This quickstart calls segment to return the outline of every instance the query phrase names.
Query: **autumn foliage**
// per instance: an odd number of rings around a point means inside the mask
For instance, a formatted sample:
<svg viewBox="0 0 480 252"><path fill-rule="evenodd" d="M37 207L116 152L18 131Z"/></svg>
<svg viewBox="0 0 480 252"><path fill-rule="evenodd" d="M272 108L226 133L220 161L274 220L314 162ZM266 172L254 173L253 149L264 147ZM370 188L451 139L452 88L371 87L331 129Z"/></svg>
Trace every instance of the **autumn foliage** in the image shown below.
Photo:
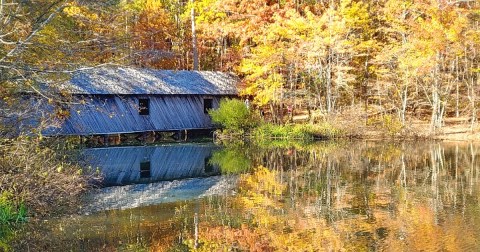
<svg viewBox="0 0 480 252"><path fill-rule="evenodd" d="M0 30L0 88L24 87L41 80L58 80L58 74L85 66L109 63L166 69L193 69L193 51L198 51L199 70L215 70L235 72L241 79L242 94L253 97L253 104L268 110L274 123L287 122L285 111L287 107L293 107L294 114L308 116L309 121L326 120L346 110L354 108L364 114L365 120L356 124L372 125L384 116L392 116L404 127L414 120L430 121L430 132L435 132L444 125L446 117L462 118L470 123L473 131L477 118L477 91L480 77L479 54L480 37L478 25L480 18L478 1L442 1L438 0L402 1L396 0L274 1L259 0L245 1L196 0L192 1L164 0L137 0L102 3L79 1L54 2L46 0L34 6L23 2L5 6L0 14L0 19L5 21ZM196 27L196 45L193 44L192 17Z"/></svg>

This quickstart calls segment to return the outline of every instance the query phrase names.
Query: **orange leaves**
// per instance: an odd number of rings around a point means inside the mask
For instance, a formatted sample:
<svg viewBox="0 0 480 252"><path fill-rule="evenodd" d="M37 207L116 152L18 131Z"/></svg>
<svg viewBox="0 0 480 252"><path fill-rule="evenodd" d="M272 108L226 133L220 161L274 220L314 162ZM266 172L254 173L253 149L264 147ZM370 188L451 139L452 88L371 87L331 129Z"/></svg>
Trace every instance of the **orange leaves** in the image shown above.
<svg viewBox="0 0 480 252"><path fill-rule="evenodd" d="M228 251L236 249L250 251L275 251L274 247L270 245L270 241L267 239L267 234L254 229L251 229L245 225L238 228L226 227L225 226L209 227L206 232L202 232L202 239L201 237L202 246L195 251Z"/></svg>
<svg viewBox="0 0 480 252"><path fill-rule="evenodd" d="M157 68L174 68L175 60L175 56L172 52L172 42L175 38L175 26L166 11L163 9L160 1L147 1L144 9L139 15L138 20L133 28L133 32L135 37L134 47L136 48L136 60L137 64Z"/></svg>

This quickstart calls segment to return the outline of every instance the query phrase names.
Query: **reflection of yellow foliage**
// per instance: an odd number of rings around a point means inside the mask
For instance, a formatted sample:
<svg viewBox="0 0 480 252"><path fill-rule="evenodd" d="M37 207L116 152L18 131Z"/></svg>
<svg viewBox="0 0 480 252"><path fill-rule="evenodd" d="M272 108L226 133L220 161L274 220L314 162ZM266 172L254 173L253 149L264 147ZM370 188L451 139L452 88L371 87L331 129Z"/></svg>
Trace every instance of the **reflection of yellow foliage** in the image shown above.
<svg viewBox="0 0 480 252"><path fill-rule="evenodd" d="M322 220L311 218L307 218L295 219L295 214L288 214L278 218L283 222L287 223L285 231L281 228L259 226L257 227L249 227L245 224L238 228L234 228L226 226L210 226L204 229L200 241L200 246L194 250L194 241L190 239L187 243L190 249L197 251L232 251L230 250L250 251L341 251L344 245L339 235Z"/></svg>
<svg viewBox="0 0 480 252"><path fill-rule="evenodd" d="M403 230L407 235L403 244L403 250L410 249L416 251L438 251L443 248L447 251L461 251L470 246L476 244L476 239L474 234L468 230L467 226L462 225L463 221L461 216L445 216L442 221L441 216L437 216L431 206L423 205L418 205L400 211L400 216L398 217L401 221ZM401 231L400 227L392 227L396 230Z"/></svg>
<svg viewBox="0 0 480 252"><path fill-rule="evenodd" d="M204 234L200 241L201 246L194 251L229 251L233 250L260 251L274 251L274 247L271 246L265 230L250 229L245 225L243 225L239 228L235 228L219 226L215 227L209 227ZM193 241L189 241L188 247L193 248Z"/></svg>
<svg viewBox="0 0 480 252"><path fill-rule="evenodd" d="M278 173L261 166L252 174L243 175L240 179L240 191L235 200L244 216L252 225L243 224L237 228L221 225L216 225L210 222L202 223L203 228L200 239L200 246L195 249L193 239L186 242L189 248L196 251L228 251L232 250L261 251L322 251L341 250L343 246L340 236L332 229L328 225L324 219L318 219L315 215L299 216L299 212L282 212L281 209L285 209L283 202L279 200L287 187L281 183Z"/></svg>
<svg viewBox="0 0 480 252"><path fill-rule="evenodd" d="M270 210L280 207L278 200L285 189L285 186L281 182L277 181L277 173L261 166L256 169L254 173L250 175L243 175L240 180L240 193L238 200L241 206L249 211L253 218L254 222L260 225L267 225L275 223L277 221L273 214L268 213Z"/></svg>
<svg viewBox="0 0 480 252"><path fill-rule="evenodd" d="M368 148L364 154L365 157L367 157L372 160L379 162L393 163L394 161L398 160L402 153L401 147L394 144L387 144L389 145L381 146L381 148Z"/></svg>
<svg viewBox="0 0 480 252"><path fill-rule="evenodd" d="M279 230L270 232L271 245L279 250L288 251L331 251L333 250L338 251L344 246L338 233L337 233L327 225L326 221L324 220L313 218L298 218L288 224L289 231L283 231ZM295 218L294 214L285 216L284 219Z"/></svg>
<svg viewBox="0 0 480 252"><path fill-rule="evenodd" d="M285 185L280 182L276 180L276 171L271 171L263 166L259 166L252 175L243 175L240 181L240 185L241 189L246 195L261 194L265 196L280 196L285 189Z"/></svg>
<svg viewBox="0 0 480 252"><path fill-rule="evenodd" d="M366 175L355 169L342 170L334 168L342 159L333 152L327 154L314 150L310 150L314 155L309 155L312 159L283 173L260 166L253 173L240 176L238 194L226 200L225 205L208 205L206 213L213 213L213 217L200 223L200 241L198 251L374 251L462 251L477 248L478 228L474 226L475 220L470 222L471 214L459 214L450 208L452 199L457 191L451 191L453 180L444 187L438 186L433 195L425 191L425 186L419 187L409 181L420 178L430 179L429 167L410 172L410 163L414 161L402 152L402 146L391 144L373 148L361 149L362 157L368 157L369 161L382 166L386 170ZM406 176L407 183L402 186L393 186L400 176ZM437 175L448 180L453 179L446 169ZM362 182L343 183L362 177ZM370 186L371 176L375 178L375 186ZM299 150L294 156L300 158L304 155ZM402 174L402 164L405 164L406 174ZM425 159L420 158L421 165L425 163ZM283 150L278 155L287 155ZM311 167L321 167L312 171ZM419 157L426 157L421 152ZM479 211L476 205L474 211Z"/></svg>

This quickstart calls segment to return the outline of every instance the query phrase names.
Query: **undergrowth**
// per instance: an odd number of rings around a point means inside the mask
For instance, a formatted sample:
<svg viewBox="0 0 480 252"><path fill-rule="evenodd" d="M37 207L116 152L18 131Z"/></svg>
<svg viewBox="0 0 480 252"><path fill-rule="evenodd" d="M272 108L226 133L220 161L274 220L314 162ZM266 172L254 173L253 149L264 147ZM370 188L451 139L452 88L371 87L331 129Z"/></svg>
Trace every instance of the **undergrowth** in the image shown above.
<svg viewBox="0 0 480 252"><path fill-rule="evenodd" d="M8 225L14 223L26 222L27 210L25 205L21 202L17 203L13 201L12 193L7 192L2 192L0 195L0 225Z"/></svg>
<svg viewBox="0 0 480 252"><path fill-rule="evenodd" d="M2 140L0 144L0 187L0 219L11 222L22 219L28 209L28 215L47 215L51 213L61 213L70 209L74 209L81 193L87 189L92 176L85 173L83 169L75 163L75 152L67 141L58 139L41 140L29 137L19 137L14 139Z"/></svg>

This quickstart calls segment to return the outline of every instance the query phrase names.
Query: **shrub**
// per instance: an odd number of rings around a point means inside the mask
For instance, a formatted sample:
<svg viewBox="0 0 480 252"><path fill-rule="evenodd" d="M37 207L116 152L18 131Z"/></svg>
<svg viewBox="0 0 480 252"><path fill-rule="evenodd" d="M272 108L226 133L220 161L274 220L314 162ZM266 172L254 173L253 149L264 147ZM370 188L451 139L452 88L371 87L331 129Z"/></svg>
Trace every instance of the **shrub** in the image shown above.
<svg viewBox="0 0 480 252"><path fill-rule="evenodd" d="M382 116L383 127L386 132L390 135L393 136L401 132L403 126L400 120L395 116L387 114Z"/></svg>
<svg viewBox="0 0 480 252"><path fill-rule="evenodd" d="M215 110L210 110L209 114L211 117L213 122L220 125L228 130L239 131L244 131L252 128L258 125L260 119L258 118L247 108L243 102L237 99L224 99L220 101L219 108Z"/></svg>
<svg viewBox="0 0 480 252"><path fill-rule="evenodd" d="M301 131L297 126L289 125L280 125L268 124L264 124L254 130L252 134L254 136L258 138L269 138L292 139L296 139L303 138L303 135Z"/></svg>
<svg viewBox="0 0 480 252"><path fill-rule="evenodd" d="M29 214L40 215L44 215L56 212L62 212L67 209L75 210L75 207L80 196L88 187L88 179L94 178L87 174L83 174L83 169L78 165L72 162L76 152L68 150L66 147L67 141L60 139L46 139L43 141L34 138L26 137L18 137L18 138L7 140L0 142L0 186L0 192L10 192L7 196L2 194L3 199L0 203L0 211L3 216L19 213L25 210L23 203L29 211Z"/></svg>

